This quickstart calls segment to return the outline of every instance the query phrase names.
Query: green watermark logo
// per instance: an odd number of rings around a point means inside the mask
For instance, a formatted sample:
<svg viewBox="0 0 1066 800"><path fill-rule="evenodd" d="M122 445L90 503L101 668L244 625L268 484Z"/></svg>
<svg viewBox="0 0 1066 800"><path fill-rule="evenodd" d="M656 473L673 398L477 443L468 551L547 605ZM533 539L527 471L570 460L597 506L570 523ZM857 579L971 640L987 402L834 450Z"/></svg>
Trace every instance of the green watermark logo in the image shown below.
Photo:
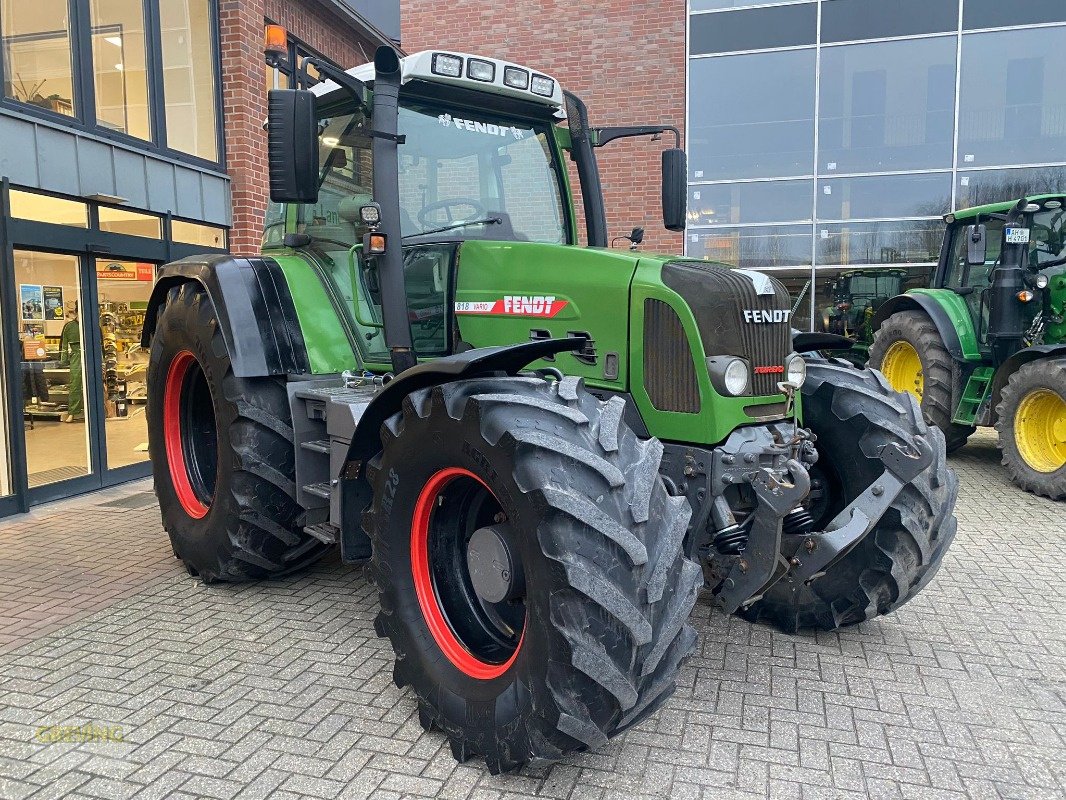
<svg viewBox="0 0 1066 800"><path fill-rule="evenodd" d="M125 739L122 727L116 726L105 726L92 723L86 723L79 725L45 725L37 726L33 739L37 742L45 744L58 743L115 742L121 742Z"/></svg>

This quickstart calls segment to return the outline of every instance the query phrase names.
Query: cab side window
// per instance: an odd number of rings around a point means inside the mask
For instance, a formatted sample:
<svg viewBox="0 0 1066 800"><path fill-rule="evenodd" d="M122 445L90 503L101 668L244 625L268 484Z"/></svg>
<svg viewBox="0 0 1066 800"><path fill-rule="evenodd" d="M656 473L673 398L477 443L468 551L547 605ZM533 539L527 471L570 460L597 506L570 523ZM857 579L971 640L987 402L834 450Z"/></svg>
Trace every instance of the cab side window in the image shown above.
<svg viewBox="0 0 1066 800"><path fill-rule="evenodd" d="M967 226L960 225L955 232L951 258L946 281L947 288L958 289L971 288L978 292L989 285L989 278L993 268L999 260L1002 241L1003 221L994 219L985 221L987 244L986 257L984 265L967 265Z"/></svg>

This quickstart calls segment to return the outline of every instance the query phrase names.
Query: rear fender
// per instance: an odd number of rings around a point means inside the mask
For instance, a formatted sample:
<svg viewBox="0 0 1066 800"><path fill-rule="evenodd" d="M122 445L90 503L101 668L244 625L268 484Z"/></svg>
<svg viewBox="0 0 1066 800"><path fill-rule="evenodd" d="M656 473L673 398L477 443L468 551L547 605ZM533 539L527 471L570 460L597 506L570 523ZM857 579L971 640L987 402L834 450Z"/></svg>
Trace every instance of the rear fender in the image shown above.
<svg viewBox="0 0 1066 800"><path fill-rule="evenodd" d="M366 533L362 529L362 512L370 505L373 490L366 476L366 463L381 450L380 430L384 421L400 410L405 397L415 391L447 383L488 375L515 375L533 361L570 350L580 351L587 341L579 336L562 339L549 339L506 346L479 348L433 360L407 370L386 385L366 408L358 422L350 443L347 457L340 472L341 528L342 557L346 560L364 560L369 550Z"/></svg>
<svg viewBox="0 0 1066 800"><path fill-rule="evenodd" d="M267 258L242 259L226 255L191 257L162 266L147 307L141 338L142 347L149 348L162 307L171 288L190 282L198 283L211 299L229 352L234 374L241 378L306 373L311 371L307 350L293 301L284 274L276 262Z"/></svg>
<svg viewBox="0 0 1066 800"><path fill-rule="evenodd" d="M913 290L905 294L896 296L884 303L874 316L871 323L872 330L876 331L891 316L899 312L917 310L924 312L935 324L947 349L954 359L961 361L979 360L981 356L969 311L962 297L949 290Z"/></svg>

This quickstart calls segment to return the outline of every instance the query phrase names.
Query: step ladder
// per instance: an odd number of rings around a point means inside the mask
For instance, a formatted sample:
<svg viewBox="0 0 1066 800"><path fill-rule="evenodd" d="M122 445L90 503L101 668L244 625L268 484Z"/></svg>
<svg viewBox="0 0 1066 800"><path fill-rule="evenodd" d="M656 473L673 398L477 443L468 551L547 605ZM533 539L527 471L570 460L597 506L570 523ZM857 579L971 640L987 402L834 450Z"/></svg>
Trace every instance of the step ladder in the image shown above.
<svg viewBox="0 0 1066 800"><path fill-rule="evenodd" d="M995 374L994 368L986 366L976 368L970 376L964 389L953 418L953 423L969 426L974 426L980 408Z"/></svg>

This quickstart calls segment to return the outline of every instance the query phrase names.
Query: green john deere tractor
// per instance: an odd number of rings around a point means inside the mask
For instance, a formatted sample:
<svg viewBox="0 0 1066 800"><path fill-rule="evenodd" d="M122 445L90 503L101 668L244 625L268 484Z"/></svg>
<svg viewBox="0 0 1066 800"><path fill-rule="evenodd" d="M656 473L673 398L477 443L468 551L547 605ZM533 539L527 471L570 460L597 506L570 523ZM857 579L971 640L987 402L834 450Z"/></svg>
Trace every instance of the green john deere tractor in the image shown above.
<svg viewBox="0 0 1066 800"><path fill-rule="evenodd" d="M871 323L874 315L884 302L901 293L908 274L906 270L878 268L850 270L840 273L833 281L830 287L831 303L823 309L821 323L822 331L846 337L854 342L852 347L842 355L857 365L864 365L868 359L868 350L872 340Z"/></svg>
<svg viewBox="0 0 1066 800"><path fill-rule="evenodd" d="M977 426L996 426L1003 460L1014 482L1025 490L1057 500L1066 499L1066 225L1066 195L1043 195L964 210L945 216L948 227L931 288L912 290L883 304L873 319L874 341L870 349L870 366L880 369L895 388L916 395L926 418L944 432L949 451L962 446Z"/></svg>
<svg viewBox="0 0 1066 800"><path fill-rule="evenodd" d="M423 727L445 732L457 759L481 756L493 772L594 747L653 713L674 689L680 663L696 646L689 615L703 586L720 609L790 630L852 625L896 609L930 581L955 533L956 478L946 465L943 436L925 424L914 398L893 391L879 374L799 354L841 344L826 334L793 335L786 289L770 277L679 257L609 249L595 150L619 138L677 132L665 126L592 128L583 103L549 76L514 63L453 52L396 53L383 47L373 63L345 72L309 58L296 76L307 85L310 62L326 82L270 93L268 131L272 199L261 256L192 258L162 268L147 314L150 448L163 520L178 558L206 583L267 578L297 571L339 544L344 561L368 564L381 601L374 628L395 650L395 682L413 689ZM664 225L684 229L686 168L683 150L662 152ZM579 176L588 248L579 245L567 160Z"/></svg>

